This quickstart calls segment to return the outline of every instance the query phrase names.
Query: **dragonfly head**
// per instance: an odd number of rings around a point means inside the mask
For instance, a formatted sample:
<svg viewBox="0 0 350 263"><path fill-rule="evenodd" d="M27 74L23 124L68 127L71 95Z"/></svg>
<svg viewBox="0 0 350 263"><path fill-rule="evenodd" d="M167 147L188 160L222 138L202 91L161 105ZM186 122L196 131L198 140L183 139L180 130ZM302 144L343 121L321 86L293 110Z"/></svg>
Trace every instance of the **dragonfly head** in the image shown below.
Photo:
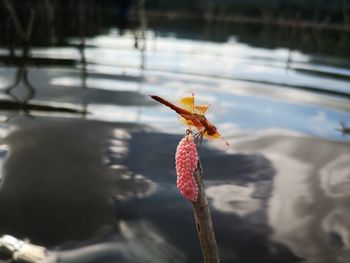
<svg viewBox="0 0 350 263"><path fill-rule="evenodd" d="M212 125L208 128L210 129L207 129L207 133L210 137L211 136L217 133L217 129L216 126Z"/></svg>

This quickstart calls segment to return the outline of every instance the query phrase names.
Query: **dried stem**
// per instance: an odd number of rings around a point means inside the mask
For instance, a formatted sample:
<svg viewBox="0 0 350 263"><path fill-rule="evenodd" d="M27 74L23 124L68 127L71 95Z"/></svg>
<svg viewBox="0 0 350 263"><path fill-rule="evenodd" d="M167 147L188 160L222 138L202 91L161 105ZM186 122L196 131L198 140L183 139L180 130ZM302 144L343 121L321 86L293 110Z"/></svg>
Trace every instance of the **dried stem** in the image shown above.
<svg viewBox="0 0 350 263"><path fill-rule="evenodd" d="M201 247L204 260L205 263L216 263L220 262L218 250L215 237L211 216L207 199L205 195L204 189L203 176L203 172L200 160L198 159L197 167L194 173L198 188L198 197L196 202L192 203L194 211L197 230L198 235L200 242Z"/></svg>

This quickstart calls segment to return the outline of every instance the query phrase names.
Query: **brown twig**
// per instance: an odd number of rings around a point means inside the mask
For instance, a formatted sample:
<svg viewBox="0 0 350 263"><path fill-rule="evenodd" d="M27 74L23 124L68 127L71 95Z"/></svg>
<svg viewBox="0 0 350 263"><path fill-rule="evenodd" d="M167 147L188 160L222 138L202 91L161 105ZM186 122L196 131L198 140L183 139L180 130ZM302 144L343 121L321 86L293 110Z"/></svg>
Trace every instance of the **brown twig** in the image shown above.
<svg viewBox="0 0 350 263"><path fill-rule="evenodd" d="M211 216L207 199L205 195L204 189L203 176L203 172L200 160L198 159L197 167L194 173L198 188L198 196L197 201L192 203L193 205L194 212L197 230L198 235L201 247L204 260L205 263L216 263L220 262L218 250L214 232L213 227Z"/></svg>

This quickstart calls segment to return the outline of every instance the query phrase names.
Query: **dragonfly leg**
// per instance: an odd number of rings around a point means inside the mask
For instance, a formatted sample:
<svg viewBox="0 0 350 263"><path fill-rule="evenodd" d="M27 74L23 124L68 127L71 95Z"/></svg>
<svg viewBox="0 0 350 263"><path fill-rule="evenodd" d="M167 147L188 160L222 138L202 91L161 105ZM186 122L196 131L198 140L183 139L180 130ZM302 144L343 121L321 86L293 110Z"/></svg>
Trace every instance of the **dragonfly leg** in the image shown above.
<svg viewBox="0 0 350 263"><path fill-rule="evenodd" d="M192 134L193 133L191 129L186 129L186 135Z"/></svg>
<svg viewBox="0 0 350 263"><path fill-rule="evenodd" d="M203 140L203 137L205 130L204 130L197 132L194 136L196 142L197 142L200 146Z"/></svg>

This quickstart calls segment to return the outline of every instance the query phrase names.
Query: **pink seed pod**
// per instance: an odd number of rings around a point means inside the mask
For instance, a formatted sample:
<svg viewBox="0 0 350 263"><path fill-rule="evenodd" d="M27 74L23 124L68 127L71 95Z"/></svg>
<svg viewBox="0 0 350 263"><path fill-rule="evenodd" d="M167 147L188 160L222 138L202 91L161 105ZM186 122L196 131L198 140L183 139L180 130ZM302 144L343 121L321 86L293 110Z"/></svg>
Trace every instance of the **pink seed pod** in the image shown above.
<svg viewBox="0 0 350 263"><path fill-rule="evenodd" d="M198 155L195 143L192 134L188 134L179 143L176 150L176 157L175 155L177 178L177 186L183 196L187 199L193 202L196 202L198 195L198 189L194 175L194 172L197 166L198 159Z"/></svg>

